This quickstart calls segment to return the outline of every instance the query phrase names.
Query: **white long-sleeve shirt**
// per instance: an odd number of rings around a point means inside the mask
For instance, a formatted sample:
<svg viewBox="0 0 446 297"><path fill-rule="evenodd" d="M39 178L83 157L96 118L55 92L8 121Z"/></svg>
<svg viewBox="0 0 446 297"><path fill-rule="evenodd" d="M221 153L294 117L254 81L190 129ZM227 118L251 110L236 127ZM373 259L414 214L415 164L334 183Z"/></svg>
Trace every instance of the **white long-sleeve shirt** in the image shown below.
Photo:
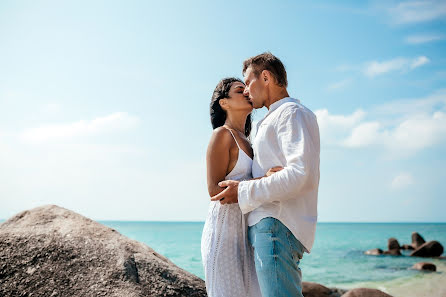
<svg viewBox="0 0 446 297"><path fill-rule="evenodd" d="M248 213L248 225L252 226L264 218L273 217L282 222L304 246L309 254L314 242L317 219L317 203L319 179L320 175L319 169L320 141L319 130L316 117L314 113L301 104L299 100L287 97L271 104L268 113L257 125L257 132L253 144L254 157L252 171L254 178L264 176L269 169L276 166L282 166L284 169L270 176L257 180L246 181L240 182L238 189L238 203L243 214Z"/></svg>

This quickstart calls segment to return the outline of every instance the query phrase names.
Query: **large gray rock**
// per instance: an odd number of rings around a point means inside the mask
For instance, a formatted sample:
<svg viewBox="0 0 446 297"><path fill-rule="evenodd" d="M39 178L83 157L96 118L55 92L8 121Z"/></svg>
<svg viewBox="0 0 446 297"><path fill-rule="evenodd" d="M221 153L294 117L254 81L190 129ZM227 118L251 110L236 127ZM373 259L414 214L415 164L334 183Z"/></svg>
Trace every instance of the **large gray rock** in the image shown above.
<svg viewBox="0 0 446 297"><path fill-rule="evenodd" d="M411 235L412 243L412 247L415 249L419 248L419 247L425 243L425 241L423 237L418 233L417 232L413 232Z"/></svg>
<svg viewBox="0 0 446 297"><path fill-rule="evenodd" d="M347 291L345 290L334 288L328 288L320 284L312 282L303 282L302 285L302 292L305 297L339 297Z"/></svg>
<svg viewBox="0 0 446 297"><path fill-rule="evenodd" d="M381 291L376 289L362 288L357 288L349 291L343 295L341 296L344 297L392 297L392 296Z"/></svg>
<svg viewBox="0 0 446 297"><path fill-rule="evenodd" d="M437 257L441 256L444 250L443 246L437 241L430 241L425 243L419 247L410 254L410 256L423 257Z"/></svg>
<svg viewBox="0 0 446 297"><path fill-rule="evenodd" d="M127 238L114 230L71 211L54 205L49 205L22 212L0 225L0 296L114 296L118 297L149 296L206 296L204 281L179 267L146 245Z"/></svg>

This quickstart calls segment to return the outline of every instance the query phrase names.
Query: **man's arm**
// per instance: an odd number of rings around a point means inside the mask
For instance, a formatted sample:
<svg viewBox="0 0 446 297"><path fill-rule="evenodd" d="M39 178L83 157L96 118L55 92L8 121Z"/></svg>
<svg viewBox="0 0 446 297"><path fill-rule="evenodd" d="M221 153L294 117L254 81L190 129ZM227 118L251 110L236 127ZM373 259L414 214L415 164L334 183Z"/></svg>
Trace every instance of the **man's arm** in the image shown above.
<svg viewBox="0 0 446 297"><path fill-rule="evenodd" d="M277 127L277 135L280 148L286 159L286 165L284 169L268 177L263 178L259 180L243 181L238 184L238 203L243 213L250 212L265 203L276 201L281 201L298 198L300 193L318 186L319 178L319 154L320 148L319 131L316 118L313 114L298 107L293 107L283 111L278 120Z"/></svg>

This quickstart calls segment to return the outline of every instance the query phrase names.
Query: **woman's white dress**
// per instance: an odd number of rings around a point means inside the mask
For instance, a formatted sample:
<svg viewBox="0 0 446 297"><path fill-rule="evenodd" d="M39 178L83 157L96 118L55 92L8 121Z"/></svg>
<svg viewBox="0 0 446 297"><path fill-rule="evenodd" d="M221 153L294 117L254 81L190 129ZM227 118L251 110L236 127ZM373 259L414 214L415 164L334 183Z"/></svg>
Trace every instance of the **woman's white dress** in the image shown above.
<svg viewBox="0 0 446 297"><path fill-rule="evenodd" d="M258 283L254 264L253 251L247 239L247 228L246 217L242 214L238 204L229 204L221 205L219 201L210 203L207 217L202 234L201 247L202 261L204 266L206 286L207 293L209 297L261 297L260 289ZM252 160L240 147L231 131L229 130L233 136L239 149L238 158L236 165L233 169L225 178L227 180L247 180L252 178Z"/></svg>

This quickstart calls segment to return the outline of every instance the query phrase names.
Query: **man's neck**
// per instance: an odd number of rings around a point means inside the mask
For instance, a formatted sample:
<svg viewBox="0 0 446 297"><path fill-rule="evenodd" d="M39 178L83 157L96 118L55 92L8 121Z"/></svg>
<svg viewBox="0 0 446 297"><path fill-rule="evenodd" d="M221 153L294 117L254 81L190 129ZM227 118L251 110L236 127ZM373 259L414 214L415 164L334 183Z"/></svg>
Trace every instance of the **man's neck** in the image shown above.
<svg viewBox="0 0 446 297"><path fill-rule="evenodd" d="M265 103L265 108L266 106L269 111L271 105L276 102L284 98L289 97L289 95L286 89L284 88L282 88L274 92L269 96L269 100L266 102Z"/></svg>

